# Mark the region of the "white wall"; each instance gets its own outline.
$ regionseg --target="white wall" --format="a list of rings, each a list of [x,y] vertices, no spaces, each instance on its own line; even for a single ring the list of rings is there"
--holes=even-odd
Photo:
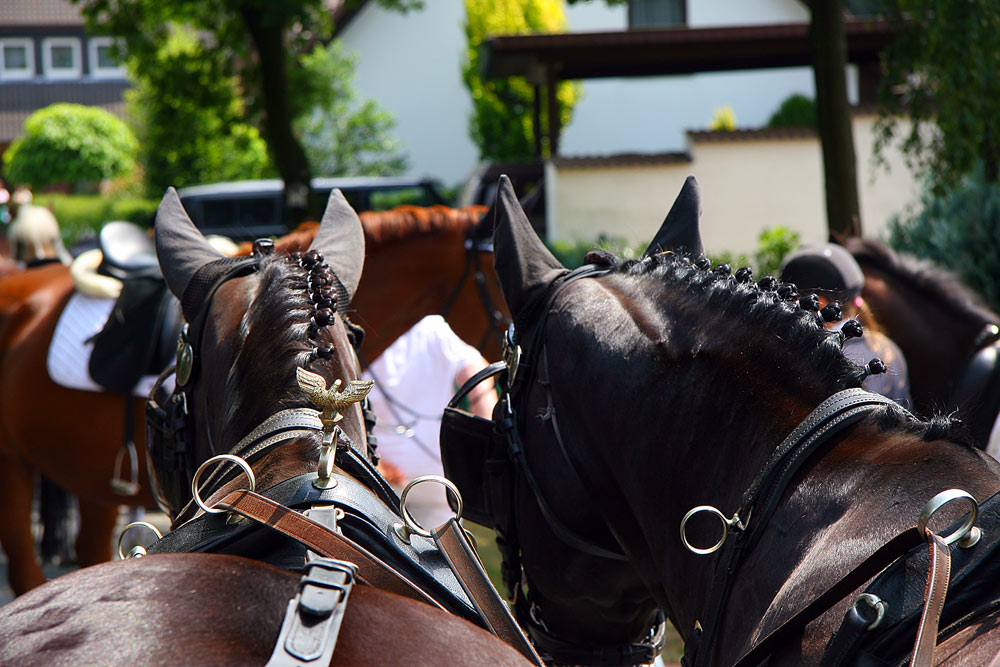
[[[404,15],[384,9],[376,2],[368,2],[340,35],[345,47],[358,53],[360,58],[357,69],[356,88],[362,97],[375,100],[396,117],[395,136],[400,139],[409,158],[411,173],[438,177],[448,184],[455,184],[466,178],[477,163],[478,151],[469,137],[468,121],[472,108],[469,94],[461,79],[461,67],[465,51],[464,18],[464,2],[460,0],[428,0],[422,10]]]
[[[374,2],[368,2],[341,34],[345,46],[360,53],[356,84],[359,91],[396,115],[397,133],[410,159],[412,173],[438,177],[451,184],[467,178],[478,161],[478,151],[468,135],[468,120],[473,107],[459,75],[465,48],[463,0],[429,0],[422,11],[402,15],[384,9]],[[686,130],[705,128],[718,107],[732,106],[740,127],[762,126],[784,98],[795,92],[814,96],[813,79],[808,67],[772,70],[634,79],[602,79],[582,82],[583,96],[561,138],[561,154],[566,156],[683,150]],[[687,0],[689,26],[699,27],[805,21],[809,15],[798,0]],[[603,0],[590,0],[566,8],[570,31],[620,30],[627,28],[627,7],[608,7]],[[855,97],[856,81],[849,89]]]
[[[703,204],[702,235],[708,253],[727,251],[750,254],[756,250],[760,232],[767,227],[785,226],[799,233],[803,242],[823,242],[827,236],[821,150],[815,136],[790,139],[697,141],[691,144],[691,163],[622,167],[582,167],[571,164],[547,168],[547,188],[551,199],[548,218],[550,239],[587,242],[603,235],[627,238],[632,244],[645,243],[652,237],[688,175],[693,173],[701,184]],[[918,204],[919,184],[904,166],[901,153],[889,154],[890,171],[872,168],[873,115],[855,117],[854,128],[864,235],[884,238],[890,217]]]

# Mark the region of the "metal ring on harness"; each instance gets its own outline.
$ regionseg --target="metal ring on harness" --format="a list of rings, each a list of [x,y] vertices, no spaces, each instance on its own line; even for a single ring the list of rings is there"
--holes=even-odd
[[[463,511],[463,502],[461,494],[455,484],[446,478],[438,475],[422,475],[411,480],[404,488],[400,496],[400,511],[404,524],[394,524],[396,535],[405,542],[409,543],[410,537],[414,534],[427,538],[431,538],[432,534],[418,523],[409,512],[406,505],[406,499],[409,492],[414,486],[424,482],[434,482],[442,485],[452,494],[456,502],[456,520],[461,520]]]
[[[117,542],[117,552],[120,560],[127,559],[122,550],[122,542],[125,535],[132,529],[138,527],[143,527],[149,530],[155,534],[157,539],[162,539],[163,535],[155,525],[145,521],[137,521],[129,524],[123,529],[119,535]],[[131,549],[128,558],[137,557],[145,555],[146,551],[145,547],[141,545],[137,545]]]
[[[746,526],[737,513],[732,518],[728,518],[719,510],[712,506],[702,505],[691,509],[686,513],[682,519],[680,527],[680,535],[682,542],[687,549],[692,552],[699,555],[707,555],[713,553],[722,547],[725,542],[730,529],[736,528],[742,531]],[[692,545],[686,538],[686,525],[690,518],[701,512],[709,512],[718,518],[723,523],[724,527],[722,535],[718,541],[710,547],[706,548],[699,548]]]
[[[922,533],[927,530],[927,523],[936,511],[953,500],[964,499],[970,504],[971,510],[968,517],[962,525],[952,533],[942,538],[945,544],[949,545],[963,539],[961,546],[971,546],[981,537],[981,531],[973,526],[978,518],[978,504],[975,498],[969,493],[960,489],[950,489],[941,492],[934,496],[922,509],[916,524],[918,530]],[[971,545],[967,543],[974,540]]]
[[[868,593],[862,593],[854,601],[853,605],[860,615],[861,603],[865,603],[870,608],[875,611],[875,618],[866,628],[867,632],[873,630],[881,623],[884,618],[887,606],[886,602],[874,594]]]
[[[251,492],[255,491],[255,477],[252,470],[245,460],[240,457],[229,454],[220,454],[210,458],[201,464],[193,476],[191,488],[193,498],[198,507],[208,514],[216,514],[225,513],[226,510],[213,509],[205,505],[201,499],[198,490],[198,484],[201,476],[204,471],[210,464],[223,460],[227,460],[237,464],[244,470],[247,475],[249,482],[249,489]]]

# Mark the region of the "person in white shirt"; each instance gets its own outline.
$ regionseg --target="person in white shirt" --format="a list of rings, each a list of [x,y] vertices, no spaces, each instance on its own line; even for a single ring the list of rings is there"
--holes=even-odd
[[[389,346],[364,372],[363,378],[376,381],[369,397],[377,419],[375,431],[380,459],[379,467],[390,484],[399,491],[410,479],[427,474],[443,475],[439,443],[440,422],[444,408],[461,385],[488,364],[481,354],[454,334],[440,314],[424,318]],[[438,526],[454,515],[446,500],[444,488],[438,484],[427,483],[414,486],[407,496],[407,508],[417,522],[429,530]],[[492,380],[478,384],[469,395],[469,412],[490,419],[497,397]]]

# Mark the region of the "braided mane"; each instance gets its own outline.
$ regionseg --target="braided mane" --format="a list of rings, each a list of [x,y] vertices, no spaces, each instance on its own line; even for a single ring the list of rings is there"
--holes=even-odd
[[[732,350],[766,350],[778,360],[762,359],[763,364],[780,362],[781,377],[800,376],[815,384],[827,396],[844,389],[860,386],[869,373],[866,369],[844,356],[842,351],[843,333],[825,330],[822,318],[806,298],[800,299],[795,286],[789,283],[781,284],[769,276],[755,283],[748,268],[733,273],[728,265],[711,266],[705,257],[695,261],[683,255],[664,253],[640,260],[622,260],[609,253],[595,250],[590,259],[611,267],[613,273],[635,280],[638,294],[656,294],[645,283],[653,278],[670,294],[670,310],[686,323],[672,331],[670,345],[679,350],[689,349],[693,358],[710,337],[724,337],[726,345]],[[928,440],[943,438],[974,446],[965,429],[959,421],[946,416],[937,416],[928,421],[917,419],[895,404],[874,410],[872,418],[882,429],[903,428]],[[692,376],[678,381],[697,382]]]

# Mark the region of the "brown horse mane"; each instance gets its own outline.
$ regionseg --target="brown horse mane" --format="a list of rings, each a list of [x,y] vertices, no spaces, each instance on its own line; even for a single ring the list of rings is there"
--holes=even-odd
[[[991,310],[979,295],[962,282],[954,272],[944,269],[930,261],[921,259],[905,253],[898,253],[879,241],[858,237],[849,237],[842,244],[860,262],[864,262],[914,288],[928,299],[940,304],[960,317],[985,323],[1000,322],[1000,316]]]
[[[471,206],[460,208],[451,208],[440,204],[428,207],[401,206],[385,211],[370,211],[359,214],[364,231],[366,244],[379,245],[400,241],[426,234],[456,232],[467,233],[478,223],[487,209],[482,206]],[[315,237],[318,222],[302,222],[295,230],[277,240],[277,250],[288,252],[304,252]],[[252,249],[252,243],[242,243],[239,248],[238,255],[249,255]]]
[[[774,349],[767,341],[779,341],[784,349],[780,365],[787,376],[814,378],[828,395],[844,389],[859,387],[867,375],[867,370],[843,355],[841,333],[826,330],[819,315],[803,306],[793,285],[780,285],[770,276],[754,283],[747,268],[734,274],[728,265],[711,266],[703,258],[697,265],[684,255],[660,253],[642,260],[623,260],[603,251],[593,251],[589,259],[610,266],[615,273],[641,280],[655,276],[672,292],[671,312],[683,316],[688,325],[673,327],[670,344],[678,349],[691,349],[694,356],[707,336],[742,336],[744,340],[734,343],[742,349]],[[927,421],[918,418],[892,404],[874,411],[871,418],[882,430],[900,428],[928,440],[945,438],[970,447],[975,446],[961,422],[948,416],[937,416]],[[676,386],[697,386],[698,379],[694,377],[675,378]],[[649,289],[637,285],[639,294],[649,293]],[[720,389],[720,382],[712,385],[713,393]]]
[[[226,380],[225,442],[221,451],[228,451],[262,419],[277,411],[292,408],[313,407],[306,395],[296,387],[295,371],[298,366],[320,373],[318,366],[327,362],[313,354],[313,349],[334,343],[326,327],[314,327],[311,323],[316,308],[309,297],[307,271],[284,254],[276,253],[263,259],[260,266],[256,293],[241,325],[243,341]]]

